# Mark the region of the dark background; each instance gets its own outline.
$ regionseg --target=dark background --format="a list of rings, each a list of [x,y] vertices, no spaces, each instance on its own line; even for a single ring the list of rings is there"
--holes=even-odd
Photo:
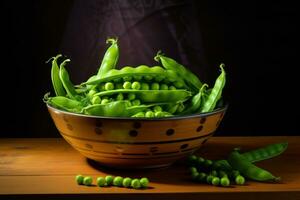
[[[245,2],[227,1],[164,1],[171,5],[171,14],[166,15],[154,10],[158,8],[163,10],[160,1],[131,1],[130,5],[124,5],[124,1],[118,6],[119,1],[91,1],[87,4],[83,1],[70,1],[46,0],[42,1],[6,1],[2,3],[1,16],[1,94],[2,116],[0,132],[0,137],[60,137],[42,100],[43,94],[52,89],[50,75],[50,65],[44,62],[59,52],[71,58],[72,63],[69,69],[72,80],[76,83],[83,81],[93,74],[97,69],[106,47],[104,40],[115,31],[120,40],[121,55],[120,66],[129,65],[145,64],[154,65],[152,58],[158,49],[162,49],[165,53],[185,64],[205,81],[212,85],[214,80],[219,73],[218,66],[221,62],[225,62],[228,79],[224,93],[229,104],[229,108],[216,135],[299,135],[298,116],[299,109],[297,96],[299,83],[298,47],[296,43],[296,29],[298,25],[296,15],[296,6],[286,2],[262,4],[254,1]],[[144,5],[152,9],[144,11],[145,17],[140,23],[133,23],[132,29],[126,29],[135,17],[140,18],[139,12],[131,15],[131,10],[141,10]],[[188,34],[182,33],[184,39],[179,41],[178,36],[170,35],[167,30],[175,22],[181,27],[176,33],[186,28]],[[113,23],[118,20],[126,19],[130,22],[122,21],[125,28]],[[186,52],[178,52],[177,41]],[[111,25],[107,32],[106,26],[98,27],[106,22]],[[114,6],[110,7],[108,2],[113,2]]]

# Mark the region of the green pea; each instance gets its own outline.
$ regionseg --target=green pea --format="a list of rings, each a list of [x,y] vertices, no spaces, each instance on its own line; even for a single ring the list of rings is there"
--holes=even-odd
[[[245,178],[243,176],[239,175],[235,178],[235,182],[237,185],[241,185],[245,184]]]
[[[123,83],[123,88],[126,89],[131,89],[131,82],[127,81]]]
[[[162,76],[156,76],[155,79],[156,82],[159,82],[163,80],[165,78]]]
[[[123,179],[122,185],[127,188],[129,188],[131,185],[132,179],[128,177],[127,177]]]
[[[229,181],[228,177],[222,177],[220,182],[222,186],[225,186],[226,187],[230,185],[230,179]]]
[[[124,98],[123,94],[121,93],[119,93],[116,98],[117,101],[123,100]]]
[[[215,176],[212,180],[212,185],[217,186],[218,186],[220,182],[220,178],[216,177]]]
[[[184,83],[180,81],[177,81],[173,83],[176,88],[183,88],[184,87]]]
[[[160,90],[168,90],[168,85],[165,84],[161,84],[160,86]]]
[[[209,184],[211,184],[214,177],[212,175],[208,175],[207,177],[206,175],[206,182]]]
[[[93,180],[92,177],[88,176],[86,177],[84,177],[83,182],[84,185],[88,186],[92,185]]]
[[[134,100],[136,97],[137,96],[133,93],[129,93],[127,98],[129,99],[127,100]]]
[[[141,88],[141,84],[138,82],[136,81],[132,83],[131,88],[137,90],[139,90]]]
[[[131,81],[132,79],[132,77],[128,76],[123,77],[123,80],[126,81]]]
[[[113,180],[113,185],[116,186],[121,187],[123,182],[123,178],[120,176],[116,176]]]
[[[109,175],[105,177],[106,184],[109,186],[112,185],[114,178],[111,176]]]
[[[105,91],[105,83],[104,85],[103,83],[99,85],[99,90],[101,91]]]
[[[197,177],[197,179],[196,177],[197,181],[201,182],[205,182],[206,180],[206,174],[204,172],[200,172]]]
[[[123,84],[121,83],[117,83],[116,85],[116,89],[123,89]]]
[[[114,88],[114,84],[110,82],[107,82],[105,85],[105,90],[108,91],[109,90],[113,90]]]
[[[162,111],[162,107],[160,106],[154,106],[153,111],[154,109],[154,112]]]
[[[89,91],[87,95],[91,98],[92,97],[94,97],[92,96],[98,92],[94,89],[93,89]]]
[[[98,96],[94,96],[91,101],[92,104],[100,104],[101,102],[101,98]]]
[[[149,183],[149,182],[148,178],[144,177],[140,179],[140,183],[142,188],[147,188]]]
[[[84,177],[81,175],[77,175],[75,178],[75,179],[77,183],[77,184],[82,185],[83,183]]]
[[[101,105],[102,103],[104,105],[109,103],[110,101],[107,99],[102,99],[101,101]]]
[[[240,176],[240,172],[237,170],[232,170],[230,174],[230,175],[234,180],[239,174]]]
[[[154,117],[154,112],[150,111],[148,111],[145,113],[145,117],[151,118]]]
[[[98,177],[97,180],[97,185],[100,187],[102,187],[106,185],[106,181],[104,177]]]
[[[144,75],[144,79],[147,81],[151,81],[153,77],[149,75],[146,75],[145,77]]]
[[[190,167],[189,170],[191,173],[194,173],[198,172],[197,168],[195,167]]]
[[[191,174],[192,180],[197,180],[197,178],[199,175],[199,173],[198,172],[194,172]]]
[[[151,90],[159,90],[159,84],[155,82],[156,83],[152,83],[151,86]]]
[[[131,102],[132,104],[132,106],[139,106],[141,103],[139,99],[136,99]]]
[[[149,90],[150,86],[149,88],[149,84],[145,83],[141,83],[141,90]]]
[[[188,157],[188,161],[190,164],[194,164],[197,160],[198,159],[196,155],[191,155]]]
[[[126,105],[127,107],[131,107],[132,105],[133,104],[129,101],[126,101]]]
[[[155,117],[164,117],[165,116],[163,112],[161,111],[157,111],[159,112],[155,112],[154,116],[155,114]]]
[[[144,112],[140,112],[138,113],[137,113],[131,117],[145,117],[145,113]]]
[[[122,79],[120,78],[115,78],[113,81],[116,83],[118,83],[122,82]]]
[[[142,76],[136,75],[137,76],[133,76],[134,80],[139,81],[143,80],[142,79]]]
[[[140,179],[133,179],[131,183],[131,187],[135,189],[137,189],[141,188],[141,184],[139,180]]]
[[[203,163],[206,168],[208,168],[212,166],[213,162],[210,160],[208,159],[203,162],[205,163]]]
[[[202,165],[204,164],[205,160],[203,157],[198,157],[196,163],[197,161],[197,164],[201,166]]]
[[[216,170],[212,170],[210,174],[216,177],[218,176],[218,174]]]
[[[227,173],[225,171],[221,170],[219,172],[218,170],[218,175],[220,178],[224,177],[228,177]]]
[[[169,89],[170,90],[174,90],[178,89],[174,86],[169,86],[168,90]]]

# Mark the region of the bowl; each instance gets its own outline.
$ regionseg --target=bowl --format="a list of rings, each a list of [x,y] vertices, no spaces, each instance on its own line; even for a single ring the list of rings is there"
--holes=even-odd
[[[193,115],[154,119],[136,118],[125,118],[107,117],[83,115],[60,110],[47,104],[48,110],[54,122],[56,127],[64,139],[75,149],[83,155],[88,158],[98,162],[103,165],[116,168],[155,168],[168,166],[181,159],[191,154],[200,148],[215,132],[223,118],[227,109],[227,105],[212,112]]]

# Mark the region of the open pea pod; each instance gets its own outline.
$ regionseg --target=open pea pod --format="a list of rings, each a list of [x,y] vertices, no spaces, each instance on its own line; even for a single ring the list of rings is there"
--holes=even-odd
[[[190,91],[184,90],[144,90],[124,89],[115,89],[117,90],[112,90],[100,92],[95,94],[95,96],[110,96],[122,93],[128,94],[133,93],[137,96],[135,97],[145,103],[169,102],[174,102],[183,101],[190,97],[192,95]]]
[[[166,70],[159,66],[155,66],[151,67],[145,65],[141,65],[137,67],[131,67],[127,66],[120,69],[112,69],[107,72],[102,76],[101,77],[97,76],[93,76],[88,79],[85,83],[82,83],[82,85],[87,85],[98,84],[103,82],[107,82],[125,77],[141,77],[145,76],[153,78],[155,81],[155,79],[159,80],[158,82],[162,80],[166,80],[170,82],[178,82],[182,84],[184,88],[188,88],[182,78],[176,74],[176,72],[172,70]]]
[[[139,112],[143,112],[147,109],[156,105],[164,105],[164,103],[153,104],[134,106],[129,106],[130,102],[126,100],[122,100],[120,101],[116,101],[105,104],[100,104],[90,105],[84,108],[83,107],[83,112],[86,114],[98,116],[118,117],[129,117]]]
[[[201,88],[202,84],[198,77],[193,73],[185,67],[173,59],[162,55],[160,51],[159,51],[155,57],[154,60],[158,62],[160,61],[162,64],[164,68],[175,71],[179,76],[183,77],[184,80],[197,91]]]

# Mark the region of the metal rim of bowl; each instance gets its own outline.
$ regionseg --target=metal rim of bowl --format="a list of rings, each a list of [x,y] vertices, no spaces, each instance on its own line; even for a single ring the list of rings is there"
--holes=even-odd
[[[194,118],[205,117],[216,114],[217,113],[224,112],[227,110],[228,106],[228,104],[225,104],[223,107],[219,108],[216,109],[210,112],[206,112],[198,114],[187,115],[179,116],[175,116],[159,118],[150,118],[142,117],[144,118],[134,117],[110,117],[104,116],[88,115],[70,112],[68,111],[61,110],[50,105],[51,104],[46,103],[47,107],[57,111],[58,112],[64,113],[69,115],[73,115],[75,116],[91,118],[100,119],[120,120],[127,120],[146,121],[159,121],[172,120],[189,119]]]

